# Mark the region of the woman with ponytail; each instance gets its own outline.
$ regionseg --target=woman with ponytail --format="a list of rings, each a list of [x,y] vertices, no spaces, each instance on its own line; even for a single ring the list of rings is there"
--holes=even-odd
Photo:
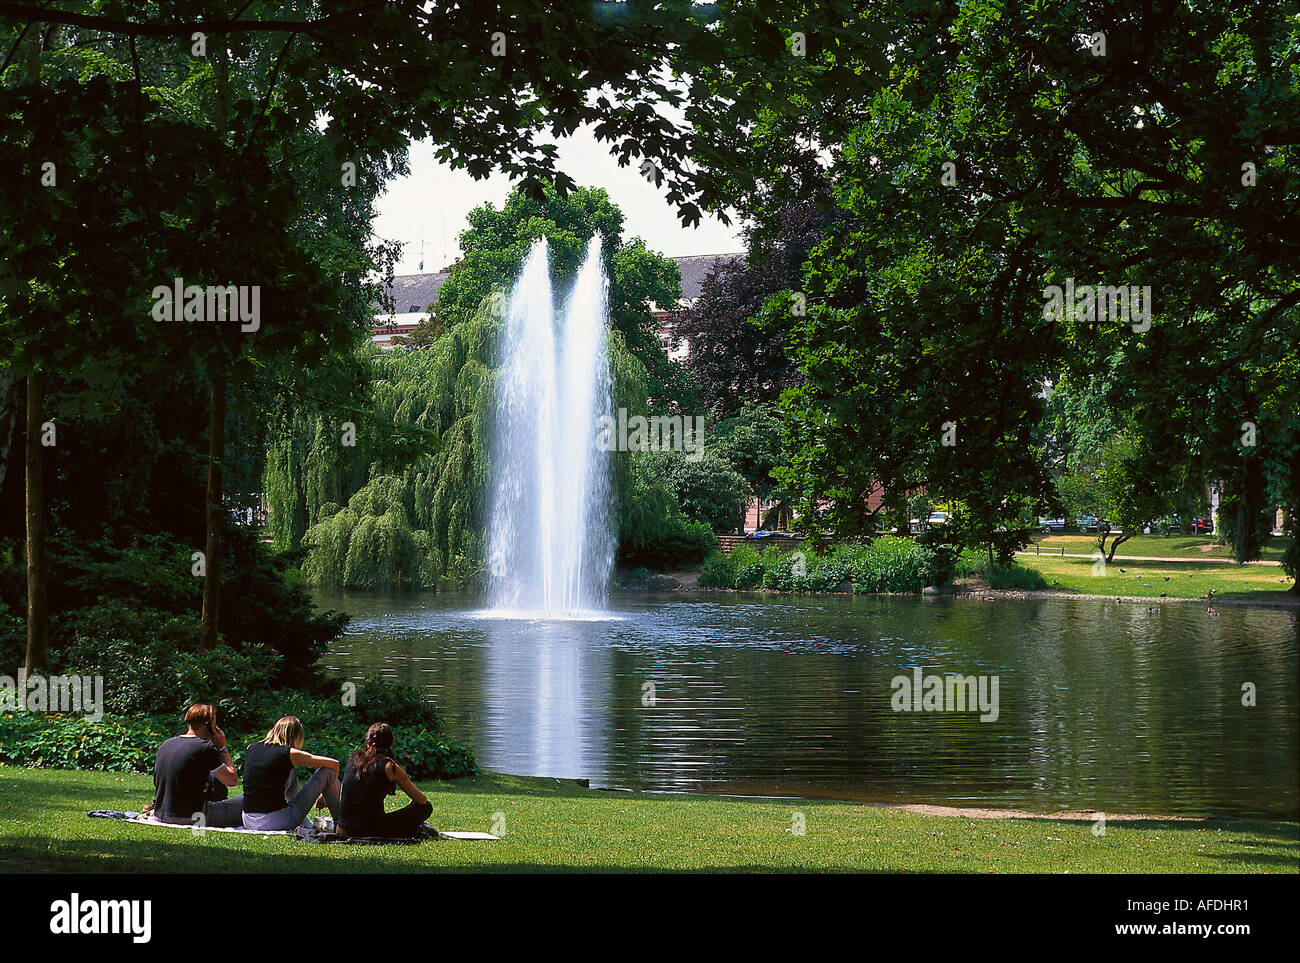
[[[431,804],[392,756],[393,730],[389,724],[381,722],[370,726],[366,734],[363,747],[349,758],[342,781],[342,796],[338,824],[341,831],[352,836],[374,836],[392,838],[410,838],[419,835],[419,828],[432,813]],[[406,807],[393,812],[385,812],[384,803],[387,796],[395,794],[398,787],[412,800]]]

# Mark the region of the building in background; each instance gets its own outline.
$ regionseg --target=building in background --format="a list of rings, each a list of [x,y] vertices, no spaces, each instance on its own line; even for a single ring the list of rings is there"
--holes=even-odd
[[[450,268],[437,272],[395,276],[387,292],[392,296],[393,313],[383,313],[376,309],[371,339],[382,348],[391,349],[395,339],[411,333],[428,315],[429,308],[436,300],[438,289],[450,274]],[[651,302],[649,308],[655,320],[659,339],[669,357],[675,361],[689,356],[689,345],[675,334],[673,318],[675,313],[693,304],[700,295],[705,277],[717,262],[745,258],[742,253],[715,255],[700,255],[674,258],[682,278],[682,296],[675,305],[661,306]]]
[[[744,253],[687,256],[673,259],[678,266],[682,284],[682,294],[676,305],[662,306],[652,302],[649,306],[657,325],[657,335],[669,358],[677,362],[689,356],[689,345],[685,339],[677,336],[675,329],[675,313],[694,304],[700,295],[705,278],[717,263],[744,259]]]

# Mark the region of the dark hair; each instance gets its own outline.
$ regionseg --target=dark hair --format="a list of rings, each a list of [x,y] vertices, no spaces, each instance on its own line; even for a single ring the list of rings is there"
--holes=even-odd
[[[194,704],[187,709],[184,715],[184,723],[191,728],[196,730],[205,727],[214,727],[217,720],[217,711],[214,705],[208,704]]]
[[[350,761],[356,772],[361,773],[380,761],[392,761],[391,750],[394,739],[393,728],[387,722],[379,722],[371,725],[366,733],[362,749],[353,755]]]

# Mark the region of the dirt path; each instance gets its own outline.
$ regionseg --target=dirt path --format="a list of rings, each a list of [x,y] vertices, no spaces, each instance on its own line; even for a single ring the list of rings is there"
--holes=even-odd
[[[986,820],[995,819],[1022,819],[1092,822],[1098,819],[1098,812],[1068,811],[1046,814],[1018,810],[956,807],[919,804],[906,804],[886,807],[925,815]],[[1116,814],[1103,812],[1106,821],[1122,822],[1135,821],[1171,821],[1202,822],[1206,820],[1195,817],[1171,816],[1144,814]]]

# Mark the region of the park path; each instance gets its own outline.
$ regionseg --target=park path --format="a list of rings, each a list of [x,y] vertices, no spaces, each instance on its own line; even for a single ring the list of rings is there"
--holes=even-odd
[[[1228,558],[1208,556],[1199,558],[1187,557],[1116,555],[1108,564],[1121,561],[1151,561],[1176,563],[1181,562],[1188,562],[1233,564],[1232,559]],[[1025,551],[1021,551],[1016,554],[1052,558],[1095,558],[1097,553],[1072,553],[1050,552],[1033,553]],[[1244,563],[1250,565],[1281,565],[1280,561],[1274,560],[1257,560]]]

